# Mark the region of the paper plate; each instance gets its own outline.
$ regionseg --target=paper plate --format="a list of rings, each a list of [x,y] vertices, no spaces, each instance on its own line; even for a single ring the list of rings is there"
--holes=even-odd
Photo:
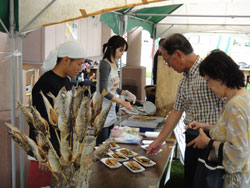
[[[121,165],[121,164],[114,159],[112,158],[105,158],[101,159],[101,162],[106,166],[112,169],[117,168],[118,168],[123,165]],[[112,165],[112,166],[107,164],[107,160],[115,160],[116,161],[116,165]]]
[[[136,156],[138,157],[133,157],[133,159],[145,167],[151,167],[155,165],[156,163],[150,159],[146,158],[148,157],[142,156]],[[144,160],[148,162],[146,162],[142,161]]]
[[[112,153],[108,153],[109,156],[113,158],[117,161],[119,162],[123,162],[128,160],[130,159],[121,153],[119,152],[114,152]],[[118,154],[120,157],[117,157]]]
[[[153,103],[149,101],[145,101],[143,105],[143,107],[145,111],[148,115],[154,115],[156,111],[156,107]]]
[[[126,161],[128,162],[123,162],[123,165],[128,168],[131,172],[135,173],[139,173],[145,171],[145,167],[144,169],[141,165],[134,161]],[[137,164],[140,168],[135,170],[130,167],[130,162],[133,162]]]
[[[121,148],[116,150],[117,151],[128,157],[133,157],[137,155],[137,153],[129,149],[125,148]]]

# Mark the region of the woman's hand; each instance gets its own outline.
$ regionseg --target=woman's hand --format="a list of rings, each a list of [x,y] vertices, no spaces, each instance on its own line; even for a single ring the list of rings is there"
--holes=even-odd
[[[210,139],[204,132],[202,128],[200,128],[199,131],[199,136],[187,144],[187,148],[188,147],[193,145],[193,148],[201,148],[201,149],[205,148],[208,144]]]
[[[128,101],[133,102],[134,105],[136,101],[136,96],[129,91],[127,90],[125,90],[125,96]]]
[[[133,107],[130,103],[130,102],[123,101],[122,104],[125,108],[131,111],[133,110]]]
[[[189,129],[189,128],[193,129],[197,129],[201,128],[205,130],[210,130],[211,126],[211,125],[206,124],[197,122],[195,121],[192,122],[184,127],[186,128],[184,129]]]
[[[193,129],[197,129],[201,128],[201,123],[194,121],[185,126],[185,129],[189,129],[189,128]]]

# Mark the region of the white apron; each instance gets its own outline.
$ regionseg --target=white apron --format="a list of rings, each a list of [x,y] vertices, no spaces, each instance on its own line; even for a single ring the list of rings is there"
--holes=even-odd
[[[117,96],[117,95],[116,91],[119,85],[120,79],[118,73],[118,71],[116,66],[116,64],[114,69],[111,64],[111,63],[105,60],[105,62],[107,62],[110,64],[111,68],[110,75],[109,73],[108,81],[107,90],[115,96]],[[115,102],[112,102],[112,106],[110,110],[104,125],[104,127],[108,127],[112,125],[116,122],[116,112],[115,108],[116,104]],[[96,90],[96,98],[100,96],[100,89],[99,85],[100,81],[99,75],[98,73],[97,76],[97,82],[98,82]],[[111,101],[104,97],[102,108],[103,110],[108,107]],[[99,74],[99,69],[98,68],[98,72]]]

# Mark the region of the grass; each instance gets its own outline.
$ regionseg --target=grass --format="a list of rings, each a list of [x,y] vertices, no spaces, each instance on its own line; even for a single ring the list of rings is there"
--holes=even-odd
[[[180,161],[178,160],[173,160],[172,162],[170,178],[166,184],[165,187],[162,183],[160,187],[161,188],[178,188],[185,187],[184,184],[184,167]],[[164,173],[166,174],[166,170]]]
[[[146,72],[146,78],[151,78],[152,76],[152,72]]]

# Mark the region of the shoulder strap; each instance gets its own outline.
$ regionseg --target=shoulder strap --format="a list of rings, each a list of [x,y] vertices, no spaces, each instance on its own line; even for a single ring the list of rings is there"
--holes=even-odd
[[[218,156],[218,164],[222,164],[223,156],[223,149],[224,143],[221,143],[219,147]]]
[[[212,150],[212,147],[214,140],[210,139],[209,143],[208,144],[209,151]]]
[[[210,152],[212,149],[212,147],[214,140],[210,139],[210,140],[207,147],[206,147],[205,151],[203,155],[205,161],[208,162],[208,157],[210,153]]]

